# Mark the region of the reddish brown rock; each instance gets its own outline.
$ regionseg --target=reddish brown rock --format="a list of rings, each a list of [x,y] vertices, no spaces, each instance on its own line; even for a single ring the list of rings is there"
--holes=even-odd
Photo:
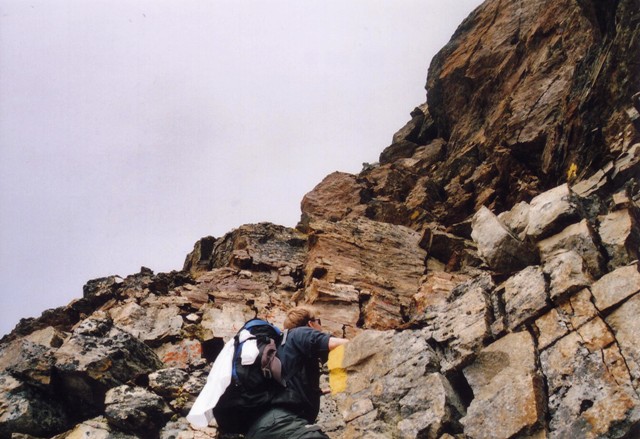
[[[358,182],[355,175],[339,172],[335,172],[330,174],[310,192],[305,195],[301,203],[301,210],[303,214],[303,223],[307,222],[311,219],[322,219],[330,221],[337,221],[343,219],[357,207],[361,202],[361,193],[364,189],[364,185]]]
[[[343,337],[351,338],[359,332],[358,326],[360,322],[361,313],[360,306],[360,296],[359,291],[355,286],[348,284],[333,283],[321,279],[313,278],[307,287],[304,292],[304,301],[312,303],[318,317],[321,318],[323,328],[335,335]]]
[[[155,349],[156,353],[166,367],[176,367],[186,369],[191,365],[197,364],[201,363],[202,357],[202,345],[199,341],[186,339],[176,343],[166,343]]]
[[[568,169],[574,164],[578,173],[588,174],[604,165],[607,155],[624,150],[633,138],[627,129],[630,123],[624,111],[638,87],[636,79],[617,83],[607,78],[620,77],[638,69],[627,50],[638,50],[637,29],[633,27],[630,11],[637,9],[635,1],[623,1],[614,5],[601,3],[541,0],[523,3],[492,0],[485,3],[467,18],[444,49],[435,57],[430,67],[427,86],[430,112],[441,136],[448,140],[447,176],[460,175],[463,180],[469,179],[469,192],[474,199],[487,186],[474,183],[480,175],[471,178],[461,165],[464,161],[478,168],[483,163],[494,163],[482,175],[499,177],[490,180],[498,199],[510,205],[530,195],[530,190],[540,191],[546,183],[566,179]],[[601,127],[604,141],[597,140],[591,131],[593,125]]]
[[[640,30],[637,25],[638,0],[600,1],[488,0],[471,14],[432,63],[427,84],[429,102],[413,111],[409,122],[393,136],[392,145],[381,153],[380,164],[366,164],[360,174],[332,173],[304,198],[298,230],[265,223],[241,226],[220,238],[202,237],[184,263],[184,271],[154,274],[149,268],[126,278],[111,276],[87,282],[81,298],[34,319],[25,319],[0,345],[0,437],[32,435],[62,439],[88,435],[134,438],[142,426],[116,421],[135,413],[153,413],[149,432],[163,438],[218,439],[215,428],[193,430],[183,418],[206,379],[210,362],[245,320],[256,315],[281,325],[286,311],[297,303],[313,303],[327,331],[354,339],[346,348],[347,390],[340,396],[323,395],[321,423],[333,439],[493,437],[512,438],[637,437],[640,415],[637,318],[639,290],[635,284],[637,244],[631,219],[640,204],[640,149],[638,123]],[[122,385],[147,389],[167,399],[172,421],[140,398],[108,425],[102,416],[106,393]],[[471,217],[488,211],[503,213],[475,238],[489,267],[480,264],[471,237]],[[528,249],[536,244],[544,256],[541,265]],[[165,381],[153,372],[173,366]]]
[[[413,296],[414,303],[412,308],[414,318],[422,315],[428,308],[442,306],[446,304],[451,294],[455,287],[464,282],[469,280],[470,276],[462,274],[448,273],[443,271],[429,272],[423,280],[420,286],[419,292]]]
[[[420,234],[406,227],[377,222],[361,218],[356,220],[347,220],[335,223],[318,221],[310,224],[312,232],[309,239],[309,250],[305,273],[305,283],[308,287],[317,279],[332,284],[353,285],[361,302],[365,303],[362,318],[368,327],[383,328],[393,327],[403,322],[404,314],[403,307],[408,309],[412,297],[418,290],[420,280],[424,272],[425,251],[419,247]],[[313,303],[316,299],[312,291],[307,291],[300,299],[308,303]],[[353,291],[349,294],[353,297]]]

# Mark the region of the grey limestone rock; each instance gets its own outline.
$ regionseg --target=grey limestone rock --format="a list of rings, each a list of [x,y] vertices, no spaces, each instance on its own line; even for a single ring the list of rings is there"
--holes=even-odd
[[[105,416],[109,423],[125,431],[130,431],[145,437],[153,437],[166,423],[173,413],[161,397],[143,388],[124,385],[110,389],[105,395]]]
[[[545,238],[563,229],[566,225],[570,224],[579,218],[578,205],[575,197],[571,192],[567,183],[545,192],[537,196],[531,200],[528,215],[528,220],[526,228],[524,232],[526,236],[538,240]]]
[[[474,216],[472,226],[473,230],[471,235],[478,247],[478,251],[481,257],[491,269],[501,273],[512,273],[520,270],[529,265],[535,265],[539,259],[535,248],[527,243],[520,240],[500,221],[498,217],[485,207],[481,207]]]

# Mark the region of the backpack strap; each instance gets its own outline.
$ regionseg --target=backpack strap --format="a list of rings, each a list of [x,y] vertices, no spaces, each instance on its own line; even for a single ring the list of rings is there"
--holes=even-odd
[[[239,357],[241,353],[241,344],[239,341],[239,332],[234,338],[234,352],[232,362],[232,383],[237,384],[239,380],[237,373],[237,368],[236,364]]]
[[[271,338],[269,344],[264,348],[261,359],[261,368],[264,378],[273,379],[284,386],[286,386],[282,379],[282,365],[280,359],[276,356],[277,348],[274,340]]]
[[[270,325],[269,323],[261,319],[255,318],[246,322],[240,330],[244,329],[248,330],[256,326],[265,325]]]

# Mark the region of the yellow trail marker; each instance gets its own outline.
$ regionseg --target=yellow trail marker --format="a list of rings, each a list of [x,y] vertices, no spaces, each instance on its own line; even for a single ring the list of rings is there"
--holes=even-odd
[[[341,345],[329,352],[329,355],[327,365],[329,369],[329,384],[331,389],[331,393],[334,395],[345,391],[347,386],[347,375],[346,370],[342,367],[344,355],[344,345]]]
[[[577,176],[578,166],[574,163],[572,163],[568,169],[567,172],[567,179],[570,180],[574,180]]]

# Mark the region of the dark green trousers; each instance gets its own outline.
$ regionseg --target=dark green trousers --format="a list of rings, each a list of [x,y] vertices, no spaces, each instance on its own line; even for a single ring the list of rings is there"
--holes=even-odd
[[[261,416],[251,427],[245,436],[245,439],[329,439],[329,437],[323,433],[317,425],[308,425],[306,420],[288,411],[277,408],[273,408]]]

